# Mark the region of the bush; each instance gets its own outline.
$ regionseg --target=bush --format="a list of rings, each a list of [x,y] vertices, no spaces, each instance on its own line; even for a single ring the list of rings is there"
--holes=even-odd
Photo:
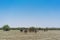
[[[11,28],[7,25],[4,25],[3,28],[4,31],[9,31],[10,29]]]

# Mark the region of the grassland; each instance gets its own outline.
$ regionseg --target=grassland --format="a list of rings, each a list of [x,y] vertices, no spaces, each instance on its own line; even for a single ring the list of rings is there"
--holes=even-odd
[[[60,40],[60,31],[58,30],[50,30],[46,32],[42,31],[40,31],[36,33],[32,32],[34,33],[30,33],[28,32],[27,34],[23,32],[21,32],[18,30],[14,30],[6,31],[0,30],[0,40]]]

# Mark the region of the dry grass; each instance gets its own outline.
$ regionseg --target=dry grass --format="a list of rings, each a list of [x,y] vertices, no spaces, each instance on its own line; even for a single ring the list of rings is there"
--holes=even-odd
[[[57,30],[44,32],[42,31],[37,32],[39,33],[30,33],[24,34],[26,33],[21,32],[18,30],[12,30],[7,32],[5,31],[0,30],[0,40],[60,40],[60,31]]]

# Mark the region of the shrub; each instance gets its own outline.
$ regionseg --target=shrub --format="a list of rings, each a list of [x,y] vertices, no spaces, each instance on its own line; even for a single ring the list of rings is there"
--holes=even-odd
[[[11,28],[7,25],[4,25],[3,28],[4,31],[9,31],[10,29]]]

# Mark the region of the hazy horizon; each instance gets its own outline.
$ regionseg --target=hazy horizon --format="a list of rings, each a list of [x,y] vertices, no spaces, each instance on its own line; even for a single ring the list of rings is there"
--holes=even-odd
[[[0,27],[1,27],[6,24],[7,24],[12,27],[28,27],[32,26],[39,27],[58,27],[59,29],[60,25],[60,0],[0,0]]]

